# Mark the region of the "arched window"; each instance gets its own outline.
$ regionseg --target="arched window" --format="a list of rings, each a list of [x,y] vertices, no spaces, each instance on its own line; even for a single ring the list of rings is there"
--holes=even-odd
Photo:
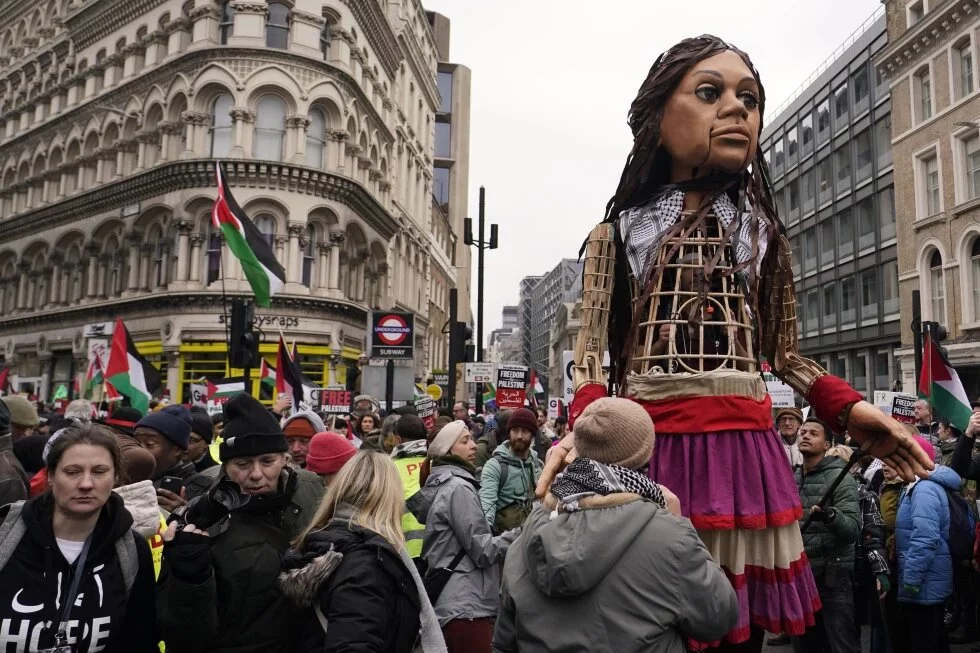
[[[971,274],[973,294],[973,320],[980,323],[980,234],[974,238],[971,250],[970,263]]]
[[[290,13],[289,7],[283,3],[279,2],[269,2],[266,25],[266,43],[267,47],[282,49],[286,49],[288,46]]]
[[[311,289],[314,267],[314,255],[316,244],[316,231],[313,225],[307,226],[307,243],[303,251],[302,278],[302,284]]]
[[[326,136],[326,119],[324,113],[321,109],[315,108],[309,112],[310,125],[307,130],[306,145],[306,155],[307,165],[316,168],[322,168],[324,165],[324,156]]]
[[[286,106],[282,99],[274,95],[265,95],[258,102],[253,145],[253,157],[258,159],[278,161],[282,159],[282,151],[285,132],[285,122]]]
[[[276,223],[275,218],[267,214],[261,214],[255,218],[255,224],[259,231],[265,236],[267,241],[270,246],[273,246],[276,230]]]
[[[234,9],[231,5],[230,0],[225,0],[221,6],[221,12],[219,24],[219,34],[220,44],[226,45],[230,36],[234,34]]]
[[[212,223],[209,222],[206,258],[207,269],[206,282],[207,286],[221,278],[221,261],[222,239],[220,231],[214,228]]]
[[[227,157],[232,145],[232,119],[230,114],[233,104],[233,99],[229,94],[223,93],[216,98],[212,104],[210,120],[210,156],[217,158]]]
[[[325,23],[321,30],[320,37],[320,49],[325,59],[328,59],[331,38],[330,33],[332,26],[329,18]]]
[[[932,314],[932,320],[942,322],[945,320],[945,302],[944,281],[942,263],[942,257],[938,250],[934,250],[930,259],[930,270],[929,274],[930,284],[930,295]]]

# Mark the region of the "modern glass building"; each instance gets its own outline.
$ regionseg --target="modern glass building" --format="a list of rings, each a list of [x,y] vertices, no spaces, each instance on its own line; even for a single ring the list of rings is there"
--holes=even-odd
[[[878,10],[818,69],[782,107],[776,109],[764,130],[762,146],[770,168],[780,218],[786,226],[792,247],[801,351],[872,399],[874,390],[892,390],[900,374],[894,354],[900,343],[900,315],[889,88],[872,66],[872,57],[887,45],[884,11]]]

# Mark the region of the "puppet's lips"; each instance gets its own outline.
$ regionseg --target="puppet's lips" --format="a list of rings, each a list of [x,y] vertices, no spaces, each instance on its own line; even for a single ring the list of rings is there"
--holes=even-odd
[[[742,140],[746,141],[750,140],[751,136],[749,132],[746,128],[739,126],[732,127],[727,127],[716,130],[712,133],[712,137],[721,137],[732,140]]]

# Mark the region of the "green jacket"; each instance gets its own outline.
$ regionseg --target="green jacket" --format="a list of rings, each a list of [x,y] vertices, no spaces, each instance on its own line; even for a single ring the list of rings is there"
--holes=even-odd
[[[281,558],[291,543],[313,517],[323,493],[322,481],[314,474],[287,468],[279,494],[259,510],[246,508],[209,529],[212,572],[204,583],[197,585],[185,582],[170,572],[165,561],[157,587],[157,611],[159,627],[168,650],[185,653],[292,653],[296,634],[301,630],[302,619],[310,617],[290,603],[279,588],[278,578],[282,570]]]
[[[512,452],[510,442],[506,442],[496,448],[491,459],[487,461],[483,468],[480,483],[480,497],[482,510],[489,524],[494,526],[497,511],[514,504],[530,504],[534,499],[534,490],[544,465],[532,449],[526,460],[522,460]],[[500,485],[503,466],[509,467],[504,484]]]
[[[836,560],[843,570],[852,571],[855,559],[855,545],[860,535],[860,514],[857,481],[848,473],[837,487],[825,509],[834,509],[836,516],[832,523],[812,521],[803,537],[805,550],[815,577],[819,580],[829,563]],[[795,473],[803,509],[803,521],[810,512],[811,507],[817,505],[844,467],[844,462],[837,458],[826,457],[807,473],[804,468],[797,469]]]

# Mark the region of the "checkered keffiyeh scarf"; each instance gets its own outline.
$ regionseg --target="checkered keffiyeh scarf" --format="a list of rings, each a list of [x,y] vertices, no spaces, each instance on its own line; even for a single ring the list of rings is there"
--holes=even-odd
[[[579,501],[590,496],[599,495],[605,496],[616,493],[632,493],[653,501],[665,509],[666,502],[660,487],[644,474],[621,466],[603,464],[590,459],[578,457],[556,478],[549,491],[561,502],[563,512],[573,512],[579,510]]]
[[[648,258],[659,242],[664,233],[676,223],[683,210],[684,192],[679,190],[664,195],[644,205],[625,210],[619,215],[619,228],[622,235],[628,259],[635,278],[642,279]],[[752,257],[752,244],[751,223],[747,215],[740,216],[736,207],[725,193],[713,203],[713,211],[725,229],[737,218],[742,221],[733,234],[736,263],[744,263]],[[767,240],[765,225],[760,221],[758,242],[759,252],[757,260],[761,262],[765,253]]]

